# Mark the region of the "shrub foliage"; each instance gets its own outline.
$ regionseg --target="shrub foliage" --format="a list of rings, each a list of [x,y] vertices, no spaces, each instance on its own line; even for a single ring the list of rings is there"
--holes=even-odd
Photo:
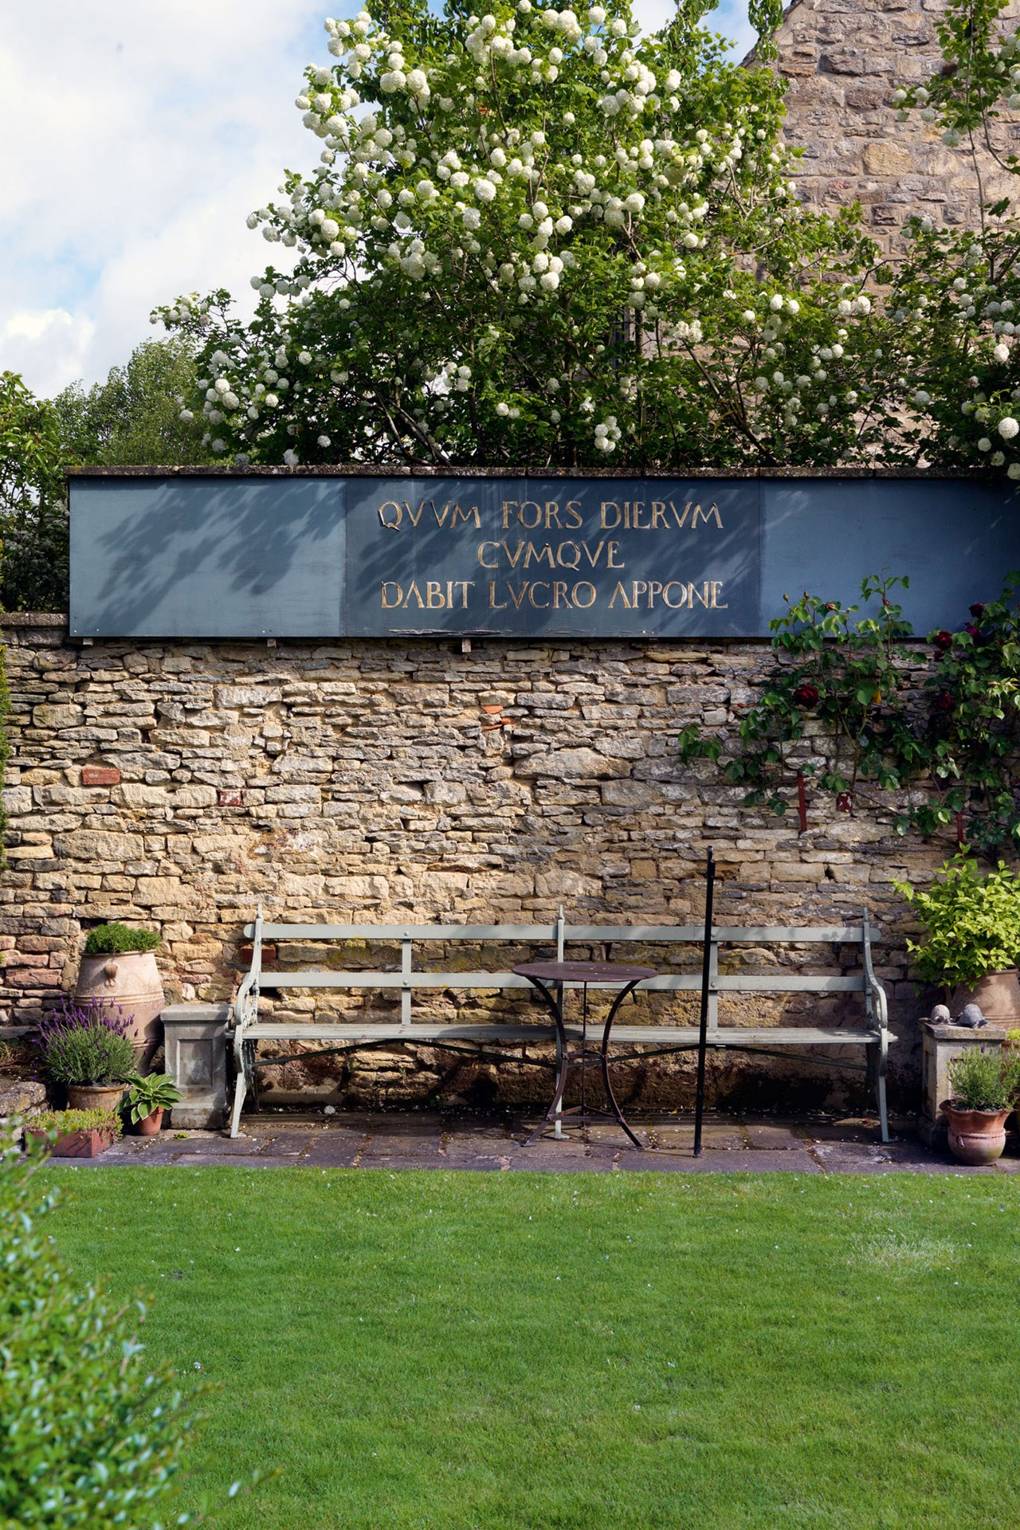
[[[1001,861],[995,869],[983,876],[974,860],[959,855],[941,869],[941,880],[935,880],[926,891],[901,882],[895,885],[914,909],[927,935],[922,942],[908,941],[908,948],[921,979],[951,987],[957,984],[973,984],[991,973],[1013,968],[1020,957],[1020,876]]]
[[[143,928],[132,928],[118,922],[112,922],[97,926],[89,932],[84,949],[84,955],[95,955],[140,952],[147,952],[155,949],[161,944],[161,938],[157,932]]]
[[[23,1155],[8,1144],[0,1152],[0,1460],[0,1526],[5,1530],[108,1530],[155,1530],[169,1505],[190,1420],[181,1397],[165,1375],[149,1368],[137,1333],[145,1311],[139,1304],[117,1309],[97,1289],[74,1282],[41,1224],[55,1197],[37,1173],[34,1154]]]

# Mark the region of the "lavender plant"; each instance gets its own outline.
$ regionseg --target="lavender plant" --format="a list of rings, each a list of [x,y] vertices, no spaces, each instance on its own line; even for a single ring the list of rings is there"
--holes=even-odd
[[[133,1071],[135,1061],[133,1044],[128,1034],[131,1018],[119,1006],[101,1001],[78,1004],[65,997],[58,1006],[41,1020],[35,1034],[45,1072],[55,1082],[74,1085],[119,1082]]]

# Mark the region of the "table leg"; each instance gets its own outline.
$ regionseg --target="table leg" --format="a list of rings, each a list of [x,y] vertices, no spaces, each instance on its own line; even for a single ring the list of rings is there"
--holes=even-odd
[[[553,1124],[555,1135],[562,1138],[562,1105],[569,1074],[569,1054],[563,1013],[564,991],[562,984],[556,984],[556,997],[540,979],[529,977],[532,986],[541,997],[553,1019],[556,1030],[556,1079],[553,1099],[546,1113],[543,1125]],[[541,1127],[527,1139],[527,1146],[541,1133]]]
[[[555,1140],[563,1141],[562,1106],[562,1092],[559,1103],[556,1107],[553,1136]],[[561,1053],[565,1051],[564,1040],[565,1032],[562,1026],[557,1026],[557,1077],[562,1068]],[[557,1006],[562,1019],[564,1006],[564,987],[561,982],[555,986]]]
[[[643,1145],[629,1126],[616,1099],[612,1086],[609,1072],[608,1053],[612,1026],[619,1009],[624,1000],[636,987],[637,980],[626,985],[622,988],[612,1004],[605,1023],[600,1052],[603,1086],[613,1114],[617,1122],[637,1149],[643,1150]]]

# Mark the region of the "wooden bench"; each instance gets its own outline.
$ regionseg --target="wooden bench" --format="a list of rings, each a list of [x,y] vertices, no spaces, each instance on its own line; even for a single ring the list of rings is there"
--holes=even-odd
[[[430,970],[415,966],[415,947],[509,945],[562,960],[568,947],[586,946],[608,960],[620,946],[696,947],[697,970],[665,972],[643,983],[636,997],[649,992],[701,993],[704,928],[693,926],[568,924],[561,913],[554,925],[336,925],[266,923],[260,909],[254,923],[244,928],[252,944],[251,963],[231,1008],[236,1072],[229,1134],[236,1137],[246,1094],[256,1086],[256,1069],[286,1061],[286,1057],[257,1057],[258,1043],[313,1042],[316,1050],[299,1056],[341,1054],[377,1047],[416,1045],[479,1056],[507,1059],[506,1047],[556,1041],[555,1028],[547,1022],[473,1022],[414,1020],[414,994],[531,989],[527,981],[508,970]],[[865,1073],[875,1092],[883,1141],[887,1141],[886,1072],[889,1033],[886,996],[874,973],[871,951],[872,930],[866,910],[858,924],[826,927],[713,927],[709,944],[707,1047],[786,1057],[838,1066]],[[860,994],[864,1014],[857,1025],[719,1025],[719,997],[742,994]],[[291,991],[397,991],[401,997],[399,1021],[273,1019],[259,1016],[262,993],[281,995]],[[720,971],[720,951],[732,948],[794,946],[859,947],[859,962],[852,973],[835,975],[784,971],[761,973]],[[367,942],[393,944],[395,961],[391,970],[342,970],[325,966],[293,971],[266,968],[263,961],[264,944],[271,941],[313,943]],[[698,1049],[697,1026],[616,1024],[611,1038],[617,1060],[654,1057]],[[810,1048],[865,1048],[866,1061],[817,1057]],[[566,1027],[569,1040],[580,1037],[580,1027]],[[531,1057],[528,1064],[556,1066]]]

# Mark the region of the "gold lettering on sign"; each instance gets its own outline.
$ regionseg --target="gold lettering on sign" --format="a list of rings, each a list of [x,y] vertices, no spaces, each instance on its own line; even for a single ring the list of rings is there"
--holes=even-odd
[[[589,609],[597,601],[598,589],[589,581],[577,581],[571,585],[567,581],[523,580],[519,582],[507,581],[501,585],[497,580],[488,580],[488,609],[495,611],[529,607],[536,610]]]
[[[710,522],[722,531],[723,525],[718,504],[714,503],[706,509],[701,505],[688,501],[681,507],[670,501],[639,501],[602,501],[600,505],[599,522],[601,530],[643,530],[696,529],[699,523],[707,526]]]
[[[458,524],[469,524],[477,530],[482,530],[479,507],[475,505],[464,507],[458,502],[446,502],[440,506],[434,500],[422,500],[415,506],[408,502],[386,501],[377,508],[379,523],[387,529],[400,530],[405,522],[416,529],[425,518],[427,524],[433,522],[439,528],[456,528]]]
[[[722,599],[723,581],[703,581],[699,583],[675,580],[663,582],[657,581],[634,580],[627,582],[617,580],[608,603],[610,609],[653,609],[659,604],[671,609],[694,609],[697,605],[710,610],[726,610],[729,605]]]
[[[452,580],[413,580],[406,584],[396,581],[382,581],[380,587],[380,604],[382,609],[390,610],[395,609],[438,610],[468,609],[470,592],[474,587],[474,581]]]
[[[625,565],[618,560],[620,549],[619,541],[600,539],[593,548],[588,542],[565,541],[557,544],[545,543],[538,545],[530,541],[518,540],[515,544],[504,538],[500,541],[485,540],[478,544],[477,559],[482,567],[493,570],[499,568],[501,559],[513,569],[520,567],[526,569],[536,564],[552,569],[561,568],[567,569],[592,568],[622,569]]]
[[[557,501],[548,501],[543,504],[532,500],[504,500],[501,505],[501,529],[507,531],[515,524],[526,530],[542,529],[575,530],[583,526],[583,515],[580,501],[571,500],[562,505]]]

